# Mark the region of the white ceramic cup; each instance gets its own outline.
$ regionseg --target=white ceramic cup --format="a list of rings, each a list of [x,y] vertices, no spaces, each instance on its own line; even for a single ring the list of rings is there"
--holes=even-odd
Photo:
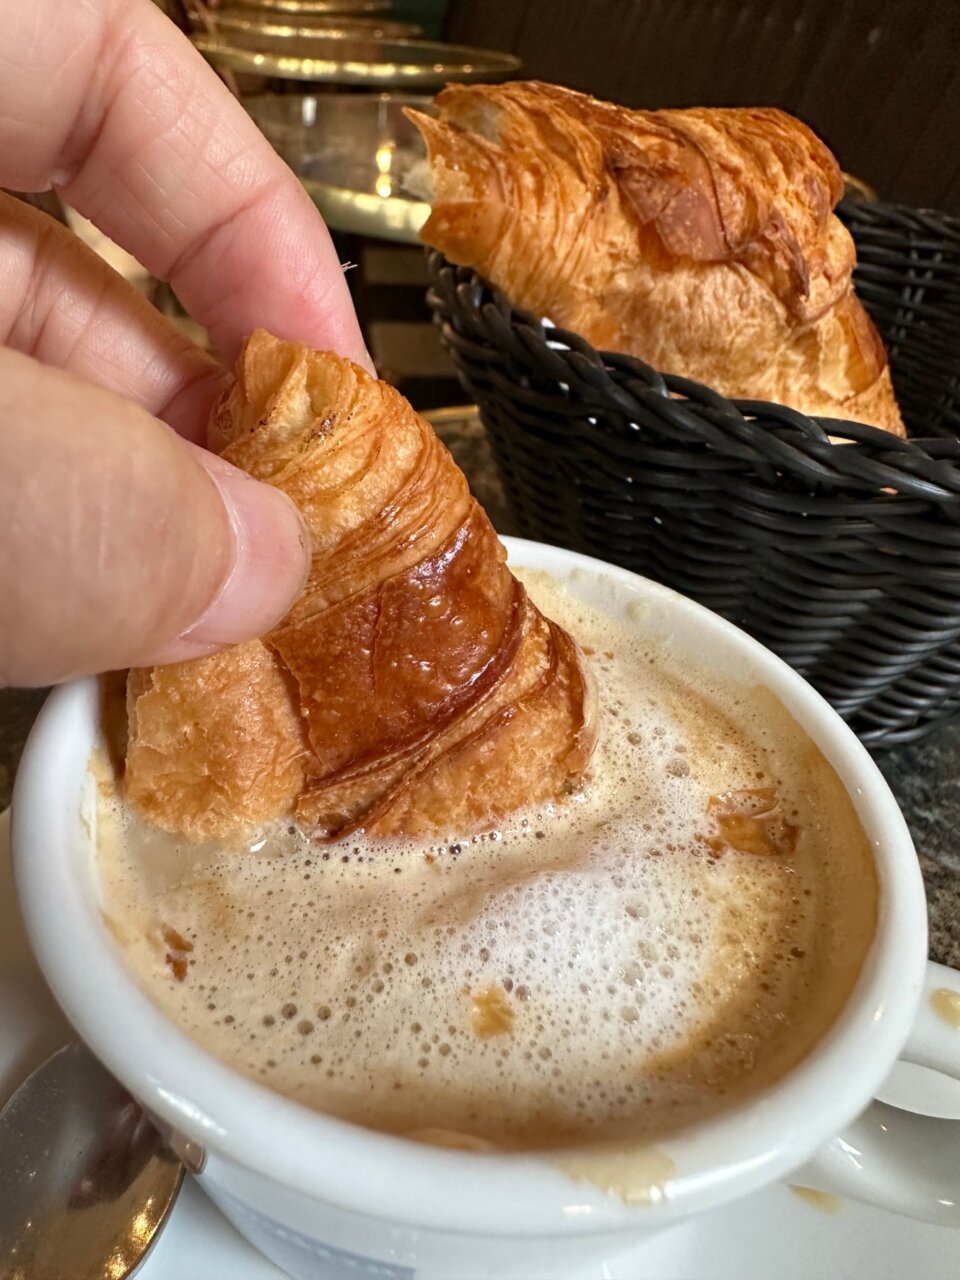
[[[25,923],[42,971],[80,1036],[196,1162],[202,1158],[201,1183],[238,1230],[298,1280],[410,1277],[426,1280],[601,1276],[605,1264],[648,1234],[784,1177],[936,1221],[960,1225],[960,1127],[874,1106],[859,1119],[902,1051],[926,1067],[960,1078],[960,1035],[921,1001],[926,971],[926,902],[915,853],[906,825],[881,775],[858,740],[807,683],[763,647],[720,618],[661,586],[589,558],[533,543],[508,540],[511,562],[559,574],[572,592],[666,646],[674,659],[710,665],[743,685],[771,689],[832,764],[851,795],[874,852],[880,888],[878,929],[859,980],[840,1016],[812,1053],[774,1085],[734,1109],[658,1143],[676,1169],[650,1203],[629,1204],[533,1155],[479,1154],[431,1148],[319,1115],[234,1072],[183,1034],[135,984],[100,913],[94,861],[95,814],[88,760],[98,737],[96,685],[89,680],[62,688],[50,697],[31,734],[17,778],[13,811],[14,870]],[[911,1124],[933,1125],[918,1136]]]

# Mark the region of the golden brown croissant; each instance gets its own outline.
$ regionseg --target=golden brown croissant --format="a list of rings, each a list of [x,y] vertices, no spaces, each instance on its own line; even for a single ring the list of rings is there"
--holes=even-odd
[[[595,700],[582,655],[568,635],[539,612],[506,566],[504,549],[448,452],[400,394],[347,361],[257,332],[245,345],[235,382],[213,415],[210,443],[232,462],[289,494],[302,513],[314,546],[312,568],[302,596],[282,623],[263,639],[183,664],[131,672],[128,681],[128,744],[124,787],[127,799],[155,825],[197,839],[222,837],[243,826],[289,813],[331,839],[361,827],[371,834],[467,833],[522,805],[555,796],[585,769],[595,741]]]
[[[428,144],[433,209],[421,236],[456,263],[473,267],[519,306],[587,338],[596,348],[632,354],[660,369],[708,384],[730,397],[771,400],[811,413],[865,422],[904,434],[881,341],[852,288],[853,241],[832,210],[844,190],[840,170],[826,146],[801,122],[775,109],[714,109],[631,111],[554,85],[518,82],[497,86],[451,85],[437,97],[438,118],[408,110]]]

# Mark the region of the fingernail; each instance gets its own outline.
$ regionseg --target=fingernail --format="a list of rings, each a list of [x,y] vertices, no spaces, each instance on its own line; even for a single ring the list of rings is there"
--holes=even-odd
[[[198,655],[219,646],[240,642],[263,634],[280,621],[303,590],[309,568],[308,536],[296,506],[282,491],[257,481],[215,455],[207,454],[201,461],[219,491],[231,522],[236,549],[232,571],[213,602],[199,620],[179,638],[178,646]]]

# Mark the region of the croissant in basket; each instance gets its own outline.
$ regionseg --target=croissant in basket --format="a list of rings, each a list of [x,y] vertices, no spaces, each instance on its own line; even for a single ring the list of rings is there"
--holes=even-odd
[[[520,806],[556,795],[584,771],[595,742],[595,696],[582,654],[570,636],[540,613],[506,565],[506,553],[447,450],[400,394],[347,361],[257,332],[245,345],[235,383],[222,400],[211,423],[211,444],[233,463],[286,492],[298,504],[313,543],[313,566],[302,596],[278,628],[261,639],[183,664],[129,672],[127,691],[128,739],[124,788],[128,801],[154,824],[194,840],[222,837],[249,824],[289,813],[330,839],[361,828],[374,835],[469,832]]]
[[[813,414],[855,420],[904,434],[883,346],[851,285],[856,253],[850,236],[832,211],[843,192],[842,173],[828,148],[801,122],[776,109],[627,110],[554,85],[518,82],[498,86],[452,85],[436,98],[437,118],[407,110],[427,141],[433,208],[421,236],[455,263],[473,268],[519,306],[585,337],[595,348],[634,355],[661,370],[708,384],[730,398],[771,400]]]

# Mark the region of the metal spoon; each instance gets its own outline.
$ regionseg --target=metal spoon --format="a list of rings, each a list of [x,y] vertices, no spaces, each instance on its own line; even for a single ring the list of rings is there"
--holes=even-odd
[[[0,1114],[0,1277],[11,1280],[125,1280],[137,1270],[168,1218],[182,1183],[184,1167],[133,1099],[83,1045],[71,1044],[54,1054],[21,1085]]]

